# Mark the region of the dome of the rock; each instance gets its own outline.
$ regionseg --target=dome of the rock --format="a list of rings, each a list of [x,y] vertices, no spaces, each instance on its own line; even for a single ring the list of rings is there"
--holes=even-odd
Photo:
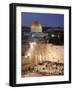
[[[33,22],[31,26],[31,32],[42,32],[42,25],[38,22]]]

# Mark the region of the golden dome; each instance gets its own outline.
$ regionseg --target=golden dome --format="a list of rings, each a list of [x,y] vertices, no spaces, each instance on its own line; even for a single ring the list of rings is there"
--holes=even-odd
[[[34,32],[42,32],[42,26],[39,22],[36,22],[32,23],[31,27],[31,31]]]

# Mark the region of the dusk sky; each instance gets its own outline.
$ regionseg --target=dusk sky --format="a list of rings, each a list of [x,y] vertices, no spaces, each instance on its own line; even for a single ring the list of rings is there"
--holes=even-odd
[[[26,26],[30,27],[33,22],[37,21],[41,23],[43,25],[41,26],[54,27],[64,27],[64,15],[62,14],[51,14],[47,13],[49,14],[39,13],[30,13],[22,12],[21,15],[21,20],[22,26]]]

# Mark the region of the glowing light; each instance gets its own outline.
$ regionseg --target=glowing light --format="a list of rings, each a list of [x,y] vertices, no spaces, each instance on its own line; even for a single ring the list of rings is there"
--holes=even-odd
[[[33,48],[35,44],[36,46],[36,42],[32,42],[31,44],[30,42],[30,47],[26,55],[25,54],[25,58],[29,58],[27,57],[31,58],[33,49],[35,48]]]
[[[25,55],[25,59],[26,58],[29,56]]]
[[[34,34],[32,34],[32,37],[34,37]]]
[[[32,56],[31,55],[29,51],[26,56],[25,54],[25,58]]]
[[[55,37],[54,33],[53,35],[52,33],[51,37]]]
[[[36,42],[32,42],[31,44],[30,42],[30,48],[33,48],[34,45],[36,45]]]

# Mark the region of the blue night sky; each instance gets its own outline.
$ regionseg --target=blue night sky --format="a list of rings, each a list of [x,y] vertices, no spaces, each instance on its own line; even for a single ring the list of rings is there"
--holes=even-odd
[[[43,25],[41,26],[54,27],[64,27],[64,15],[62,14],[51,14],[47,13],[49,14],[39,13],[30,13],[22,12],[21,15],[21,20],[22,26],[26,26],[30,27],[33,22],[37,21],[41,23]]]

